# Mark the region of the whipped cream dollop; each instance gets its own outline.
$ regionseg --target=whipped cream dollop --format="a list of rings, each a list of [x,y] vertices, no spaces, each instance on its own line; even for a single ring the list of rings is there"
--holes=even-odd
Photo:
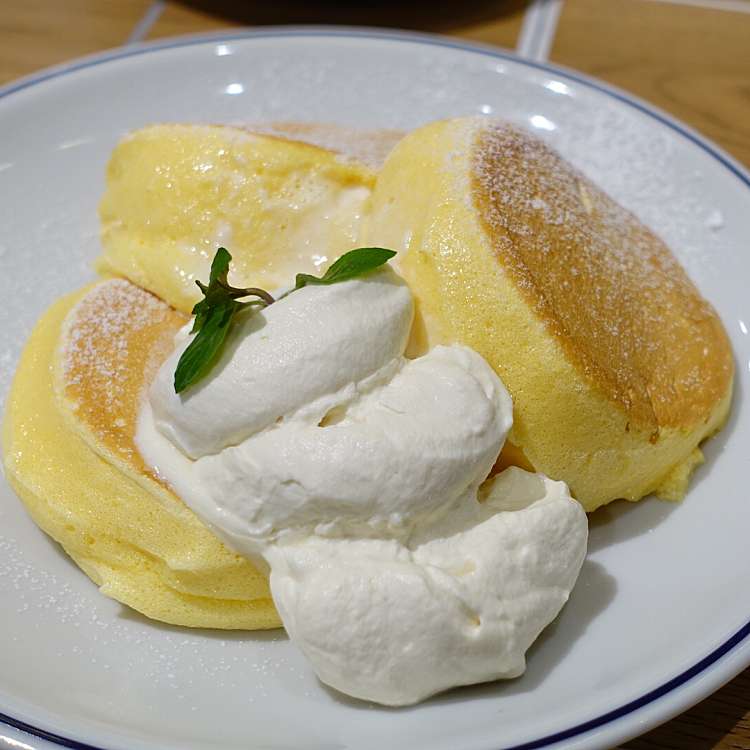
[[[586,554],[586,516],[562,483],[512,468],[485,483],[512,423],[512,401],[497,375],[477,353],[463,346],[439,346],[416,360],[403,357],[414,313],[409,288],[388,268],[364,277],[332,285],[305,287],[263,310],[240,319],[209,379],[177,396],[172,382],[178,359],[191,339],[187,327],[178,335],[175,350],[159,370],[140,411],[136,441],[145,460],[233,550],[269,565],[271,593],[287,632],[304,653],[322,681],[350,695],[388,705],[408,705],[449,687],[522,674],[527,648],[566,602]]]

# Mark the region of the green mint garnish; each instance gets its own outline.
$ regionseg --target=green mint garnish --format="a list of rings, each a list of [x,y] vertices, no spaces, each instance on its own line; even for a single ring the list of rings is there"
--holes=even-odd
[[[329,267],[325,274],[320,278],[305,274],[297,274],[296,279],[295,290],[311,284],[326,285],[352,279],[384,264],[397,254],[393,250],[375,247],[355,249],[343,255]]]
[[[195,336],[179,359],[174,377],[175,392],[180,393],[207,375],[217,360],[235,315],[240,311],[251,306],[265,307],[275,302],[274,298],[265,290],[257,288],[236,288],[229,285],[227,279],[231,255],[225,248],[220,247],[212,262],[208,285],[195,281],[205,297],[193,307],[192,313],[195,317],[191,331]],[[333,263],[321,278],[306,274],[297,274],[295,287],[278,299],[309,285],[326,285],[341,282],[361,276],[383,265],[396,255],[394,251],[381,248],[359,248],[348,252]],[[245,303],[238,300],[246,297],[257,297]]]
[[[192,330],[196,335],[181,356],[175,372],[174,381],[175,392],[179,393],[203,377],[210,369],[222,347],[234,315],[241,310],[252,305],[265,305],[273,302],[273,298],[261,289],[240,289],[232,287],[227,283],[227,278],[231,256],[225,248],[219,248],[212,262],[208,286],[196,281],[205,297],[193,307],[194,320]],[[239,297],[255,296],[260,299],[245,302],[238,302]]]

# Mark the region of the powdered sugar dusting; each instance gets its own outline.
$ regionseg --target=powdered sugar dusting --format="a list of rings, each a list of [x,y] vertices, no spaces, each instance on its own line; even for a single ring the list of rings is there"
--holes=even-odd
[[[68,385],[80,384],[86,376],[108,381],[113,387],[107,390],[108,399],[119,404],[121,395],[115,386],[126,378],[128,371],[129,339],[145,328],[163,321],[167,313],[167,306],[157,298],[125,280],[115,279],[102,283],[72,310],[67,323],[63,364],[65,378]]]
[[[562,124],[552,132],[539,131],[540,135],[596,184],[604,186],[609,195],[637,216],[639,220],[658,234],[676,254],[691,276],[698,278],[711,268],[717,249],[713,230],[702,222],[701,217],[707,216],[713,209],[707,202],[716,198],[707,192],[706,176],[700,169],[678,170],[676,165],[684,161],[683,144],[667,129],[637,127],[622,110],[607,105],[582,109],[572,105],[565,115],[550,115]],[[676,170],[681,172],[679,180],[675,176]],[[522,126],[528,127],[529,122],[521,121]]]
[[[705,221],[705,226],[713,231],[717,231],[721,230],[724,226],[724,221],[723,216],[721,211],[717,210],[713,210],[707,217]]]
[[[657,429],[661,425],[695,421],[724,393],[731,371],[731,360],[723,331],[710,306],[701,298],[666,246],[638,220],[536,138],[507,124],[481,128],[475,152],[472,194],[504,265],[512,271],[518,284],[585,372],[601,385],[635,417]]]
[[[59,640],[45,638],[44,645],[47,669],[54,673],[59,663],[63,670],[76,663],[77,672],[92,679],[102,671],[137,677],[140,683],[158,691],[170,689],[171,700],[197,711],[207,679],[218,690],[241,691],[248,704],[267,697],[275,680],[280,676],[295,681],[310,679],[299,658],[284,647],[288,639],[282,630],[248,634],[223,633],[221,639],[210,633],[173,627],[153,622],[117,603],[101,596],[83,574],[72,575],[73,567],[60,567],[52,557],[45,566],[43,550],[31,551],[15,537],[0,534],[0,595],[6,605],[4,616],[6,643],[13,644],[11,651],[23,653],[28,642],[37,642],[38,636],[29,637],[29,631],[48,633],[50,619],[61,625]],[[247,674],[254,675],[255,689],[247,690]],[[116,691],[111,694],[114,709],[118,709]],[[253,643],[253,649],[247,649],[247,640]]]
[[[267,134],[300,140],[340,154],[344,160],[357,160],[373,168],[379,168],[393,147],[404,134],[402,130],[370,130],[349,128],[339,125],[320,123],[275,122],[251,124],[245,126],[256,133]]]
[[[136,454],[132,441],[140,393],[154,366],[167,354],[172,336],[185,319],[155,296],[122,279],[111,279],[96,286],[71,310],[64,325],[61,376],[66,402],[97,435],[124,458],[133,459]]]

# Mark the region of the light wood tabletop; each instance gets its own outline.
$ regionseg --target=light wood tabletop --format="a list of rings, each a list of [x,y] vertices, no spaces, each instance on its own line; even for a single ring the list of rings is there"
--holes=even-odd
[[[349,24],[403,28],[442,33],[512,49],[528,57],[560,63],[612,83],[666,110],[709,137],[750,168],[750,0],[475,0],[400,3],[390,2],[351,4],[278,0],[272,3],[238,2],[223,0],[0,0],[0,84],[75,57],[118,46],[183,34],[269,24]],[[665,724],[623,745],[627,750],[750,750],[750,669],[698,705]]]

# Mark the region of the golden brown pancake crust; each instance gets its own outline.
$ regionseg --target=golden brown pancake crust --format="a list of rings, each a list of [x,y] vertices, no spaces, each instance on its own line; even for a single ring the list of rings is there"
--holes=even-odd
[[[690,428],[707,419],[732,384],[733,364],[728,338],[713,308],[703,299],[662,240],[539,140],[505,123],[479,129],[472,173],[471,197],[490,237],[499,260],[578,369],[611,399],[625,409],[632,424],[651,430],[655,440],[661,427]]]
[[[95,443],[128,465],[139,474],[152,474],[144,463],[134,443],[136,424],[142,392],[152,380],[159,366],[172,350],[175,332],[187,322],[187,318],[150,293],[124,280],[112,279],[96,286],[84,297],[67,320],[66,343],[60,366],[59,381],[65,401],[76,417],[94,436]]]

